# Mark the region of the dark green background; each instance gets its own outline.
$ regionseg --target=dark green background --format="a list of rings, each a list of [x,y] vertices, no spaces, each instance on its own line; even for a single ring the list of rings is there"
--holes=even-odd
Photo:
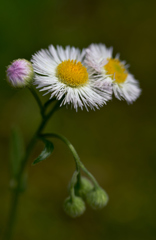
[[[100,110],[87,112],[79,110],[79,112],[65,108],[58,112],[46,127],[46,131],[57,132],[63,134],[73,143],[86,167],[90,170],[97,179],[102,187],[108,192],[110,199],[108,206],[100,211],[93,211],[88,206],[84,216],[74,220],[65,215],[62,209],[62,203],[67,194],[67,186],[75,167],[71,154],[65,146],[57,140],[54,140],[55,150],[52,156],[44,162],[32,168],[31,163],[40,152],[43,147],[42,143],[38,143],[28,164],[29,175],[28,190],[21,196],[14,240],[49,240],[54,239],[63,240],[95,240],[112,240],[152,240],[156,239],[156,164],[155,160],[156,154],[155,146],[156,142],[156,125],[155,96],[156,82],[155,71],[156,59],[154,54],[156,39],[156,1],[138,0],[125,1],[121,0],[99,1],[82,0],[76,1],[50,0],[4,1],[0,1],[0,119],[0,235],[3,234],[7,219],[10,200],[10,196],[8,186],[9,182],[8,161],[9,138],[12,125],[19,125],[26,145],[40,122],[38,106],[27,89],[19,90],[12,89],[5,80],[5,74],[6,66],[13,60],[19,58],[30,59],[32,54],[42,48],[47,48],[49,44],[69,45],[83,48],[92,43],[105,43],[108,47],[113,45],[115,54],[119,52],[122,60],[126,60],[130,65],[130,70],[140,82],[142,93],[141,97],[132,105],[114,99]],[[48,97],[41,97],[44,102]]]

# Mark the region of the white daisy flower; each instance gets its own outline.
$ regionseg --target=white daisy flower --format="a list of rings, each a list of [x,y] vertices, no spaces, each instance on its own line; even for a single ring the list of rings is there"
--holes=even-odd
[[[62,100],[61,105],[70,104],[77,110],[79,106],[82,110],[84,106],[88,111],[88,106],[92,109],[101,107],[105,102],[111,98],[111,88],[107,86],[105,87],[104,92],[100,90],[99,81],[94,80],[92,71],[88,71],[87,67],[84,64],[84,60],[85,50],[81,51],[77,48],[67,46],[64,50],[60,45],[55,49],[53,45],[50,45],[48,50],[41,50],[35,54],[32,58],[33,67],[36,73],[35,78],[35,83],[41,91],[48,91],[43,95],[51,93],[50,98],[56,97],[58,100]]]
[[[125,62],[119,60],[119,55],[117,55],[114,59],[112,56],[113,48],[108,48],[103,44],[91,44],[87,50],[85,51],[87,52],[85,62],[88,66],[92,68],[95,74],[95,78],[102,82],[103,82],[104,87],[106,85],[112,84],[113,90],[115,97],[119,99],[120,100],[124,99],[128,102],[126,103],[131,103],[136,100],[139,96],[141,92],[141,89],[139,88],[139,84],[137,80],[135,80],[134,76],[128,72],[128,65],[125,64]]]

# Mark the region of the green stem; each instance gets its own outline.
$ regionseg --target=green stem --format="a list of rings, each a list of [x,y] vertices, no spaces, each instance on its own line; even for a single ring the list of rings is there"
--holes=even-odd
[[[87,169],[80,160],[79,156],[76,151],[74,147],[70,142],[68,139],[61,135],[53,133],[49,133],[45,134],[41,134],[40,136],[45,137],[52,137],[57,138],[64,142],[70,150],[75,160],[76,164],[76,167],[79,174],[80,172],[80,168],[88,175],[94,184],[95,188],[99,188],[99,184],[98,183],[94,177]],[[80,177],[80,175],[77,176]]]
[[[8,224],[7,226],[5,239],[8,240],[10,240],[11,239],[14,225],[16,216],[16,212],[19,198],[20,190],[20,184],[23,172],[28,158],[35,144],[37,137],[36,139],[36,135],[34,135],[34,136],[31,140],[27,148],[25,157],[23,159],[19,173],[17,176],[17,186],[13,193],[12,199],[12,203],[10,211]]]
[[[32,86],[29,86],[28,88],[34,97],[37,102],[40,109],[40,111],[43,119],[45,117],[44,112],[44,106],[43,108],[42,103],[36,92]]]
[[[82,162],[80,162],[80,166],[83,171],[89,176],[87,177],[91,177],[90,178],[94,184],[95,188],[99,188],[100,187],[97,181],[93,175],[89,172]]]
[[[20,186],[21,180],[26,164],[31,152],[35,145],[37,139],[39,135],[45,126],[49,119],[54,113],[58,108],[60,104],[60,102],[58,101],[51,111],[42,120],[41,123],[38,128],[31,140],[27,148],[25,157],[22,160],[19,172],[17,176],[17,186],[13,193],[12,199],[12,203],[10,211],[8,224],[7,226],[5,238],[6,240],[10,240],[12,238],[12,234],[15,221],[16,214],[18,202],[19,197],[20,193]]]
[[[53,99],[49,99],[44,105],[44,111],[54,100],[55,102],[56,98],[51,98]]]
[[[75,171],[72,177],[70,184],[70,194],[72,201],[74,199],[75,195],[74,187],[77,180],[77,177],[79,173],[76,171]]]
[[[64,142],[68,147],[70,150],[74,158],[76,164],[76,168],[79,173],[80,169],[80,164],[79,166],[80,159],[74,147],[69,141],[68,139],[61,135],[52,133],[48,133],[46,134],[40,134],[41,137],[46,137],[44,138],[50,137],[57,138]]]

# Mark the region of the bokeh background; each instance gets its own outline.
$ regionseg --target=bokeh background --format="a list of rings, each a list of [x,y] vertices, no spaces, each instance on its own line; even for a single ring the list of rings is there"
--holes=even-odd
[[[43,147],[42,143],[38,143],[30,158],[28,165],[28,189],[21,197],[18,212],[18,216],[14,236],[15,240],[48,240],[52,239],[77,240],[111,239],[122,240],[156,240],[156,130],[155,91],[156,87],[155,70],[156,59],[154,54],[156,39],[156,33],[155,29],[156,23],[156,1],[138,0],[116,0],[103,1],[81,0],[77,1],[67,0],[32,0],[22,1],[18,0],[10,1],[1,0],[0,5],[0,235],[2,239],[7,220],[10,201],[9,182],[9,138],[12,125],[18,125],[21,130],[26,146],[40,121],[40,116],[38,107],[31,94],[27,89],[19,90],[12,89],[5,80],[5,74],[6,66],[13,60],[19,58],[25,58],[29,60],[34,53],[42,48],[47,48],[49,44],[65,46],[69,45],[83,48],[92,43],[105,43],[108,47],[113,46],[115,54],[119,52],[122,60],[126,60],[130,65],[130,70],[140,82],[142,90],[142,95],[134,104],[129,106],[126,102],[114,99],[100,110],[87,112],[82,110],[77,113],[73,110],[64,108],[56,113],[44,131],[57,132],[64,135],[73,143],[86,167],[91,171],[104,189],[108,192],[110,199],[108,206],[99,211],[91,210],[88,206],[84,216],[74,220],[65,215],[62,209],[63,200],[67,197],[67,186],[75,167],[71,154],[64,144],[54,139],[55,150],[51,157],[42,163],[32,167],[31,162],[40,152]],[[40,96],[43,102],[49,98]]]

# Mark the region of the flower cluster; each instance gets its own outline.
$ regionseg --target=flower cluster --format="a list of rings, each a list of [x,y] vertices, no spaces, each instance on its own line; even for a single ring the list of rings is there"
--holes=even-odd
[[[69,104],[76,109],[85,107],[88,111],[89,108],[93,109],[101,107],[112,99],[112,95],[114,92],[115,97],[121,100],[125,100],[129,103],[131,103],[137,99],[141,92],[138,81],[134,77],[133,75],[129,73],[127,65],[122,61],[120,61],[118,55],[114,59],[112,53],[112,48],[108,48],[103,44],[91,44],[88,48],[81,51],[77,48],[68,46],[64,49],[60,46],[55,47],[50,44],[49,49],[43,50],[43,49],[34,54],[31,61],[35,74],[34,79],[34,83],[40,91],[45,91],[45,95],[50,93],[50,100],[54,97],[58,100],[62,100],[60,106]],[[8,67],[7,72],[8,81],[12,83],[13,86],[18,87],[24,86],[24,84],[30,82],[30,76],[32,76],[32,70],[30,73],[27,65],[24,65],[25,61],[24,59],[23,62],[16,60]],[[27,74],[27,77],[24,75]]]
[[[63,207],[64,207],[64,211],[71,217],[73,218],[78,217],[82,215],[86,209],[85,202],[86,201],[89,206],[93,209],[100,209],[107,205],[108,199],[109,199],[107,194],[98,184],[95,179],[94,186],[93,184],[89,179],[85,177],[81,177],[77,172],[74,172],[73,176],[70,183],[69,194],[70,196],[65,199]]]
[[[28,146],[28,150],[21,167],[21,162],[18,160],[19,166],[16,172],[12,174],[15,179],[11,182],[11,188],[15,193],[15,206],[17,203],[19,192],[24,190],[25,186],[21,187],[24,168],[30,153],[37,139],[42,140],[45,146],[43,150],[33,163],[33,165],[42,161],[51,155],[54,149],[54,144],[46,138],[52,137],[57,138],[64,142],[68,147],[73,155],[76,165],[76,169],[71,180],[69,190],[69,195],[64,202],[64,209],[67,214],[74,218],[83,214],[86,208],[85,202],[94,209],[99,209],[107,205],[108,199],[108,195],[99,185],[94,177],[86,168],[82,163],[76,151],[70,142],[64,136],[54,133],[42,134],[42,131],[49,119],[58,108],[63,105],[72,105],[76,111],[80,108],[93,109],[98,109],[111,100],[113,95],[120,100],[126,100],[129,104],[137,99],[141,92],[138,81],[134,77],[128,70],[128,66],[124,62],[120,60],[118,55],[114,58],[112,54],[112,48],[108,48],[103,44],[91,44],[88,48],[81,51],[77,48],[68,46],[64,48],[60,46],[55,47],[51,44],[47,50],[42,49],[32,56],[31,62],[24,59],[18,59],[12,62],[7,69],[7,80],[13,87],[20,88],[27,86],[34,96],[39,106],[42,117],[42,122]],[[31,85],[36,85],[40,91],[45,91],[45,95],[50,93],[50,99],[43,105],[38,95]],[[47,108],[51,102],[58,100],[58,101],[51,110],[47,114]],[[89,178],[81,177],[81,169]]]

